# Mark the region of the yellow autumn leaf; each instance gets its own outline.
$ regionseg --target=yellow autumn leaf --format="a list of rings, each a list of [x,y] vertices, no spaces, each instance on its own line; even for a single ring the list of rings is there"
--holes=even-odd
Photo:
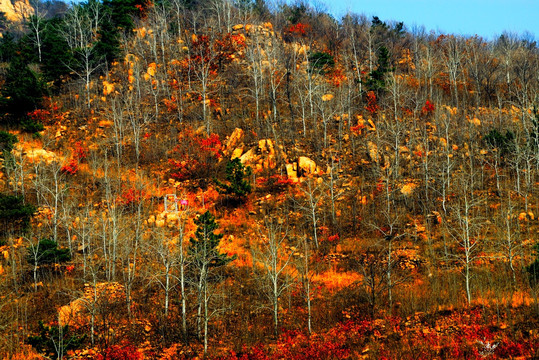
[[[439,140],[440,143],[442,147],[447,147],[447,140],[444,138],[440,137]]]
[[[157,67],[156,63],[150,63],[147,70],[147,74],[152,77],[155,76],[156,71],[156,67]]]
[[[334,97],[334,95],[332,94],[326,94],[322,96],[322,101],[327,102],[327,101],[331,101]]]
[[[142,38],[146,37],[147,29],[144,27],[136,29],[132,30],[137,34],[137,37]]]
[[[105,80],[103,82],[103,95],[107,96],[108,95],[114,91],[114,84],[109,82]]]

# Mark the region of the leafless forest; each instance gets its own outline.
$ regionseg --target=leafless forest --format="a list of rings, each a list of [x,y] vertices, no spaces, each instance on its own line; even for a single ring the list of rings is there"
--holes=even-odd
[[[276,5],[259,0],[96,0],[70,5],[35,0],[14,21],[0,16],[0,253],[0,357],[7,359],[169,359],[192,358],[231,359],[526,359],[539,357],[539,50],[533,37],[506,33],[493,40],[429,32],[395,21],[349,14],[339,20],[304,2]]]

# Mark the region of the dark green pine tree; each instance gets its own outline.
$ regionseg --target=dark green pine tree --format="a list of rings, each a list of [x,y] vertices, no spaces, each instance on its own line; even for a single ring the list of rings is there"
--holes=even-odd
[[[367,88],[371,91],[379,92],[384,90],[386,86],[386,82],[385,78],[387,73],[393,71],[390,65],[390,55],[389,51],[385,46],[381,46],[378,50],[377,54],[378,58],[377,68],[370,73],[366,83]]]
[[[214,233],[218,226],[214,217],[208,210],[194,221],[197,226],[195,237],[190,237],[190,244],[187,250],[187,255],[188,259],[196,286],[197,294],[197,334],[199,338],[204,337],[204,344],[205,353],[207,348],[209,312],[209,301],[211,297],[210,283],[218,281],[215,270],[226,265],[235,259],[235,257],[231,257],[226,254],[220,253],[218,248],[223,235]]]
[[[211,268],[223,266],[234,260],[234,257],[230,257],[226,254],[220,253],[218,247],[223,236],[223,234],[216,234],[215,231],[218,227],[214,217],[208,210],[193,221],[198,226],[194,237],[190,237],[190,244],[188,248],[188,256],[200,276],[207,276],[208,269]]]
[[[59,248],[57,243],[50,239],[41,239],[36,247],[28,247],[27,262],[33,265],[58,264],[63,263],[71,260],[70,250],[66,248]]]
[[[118,31],[113,22],[110,14],[110,10],[108,10],[102,21],[99,31],[99,39],[95,47],[97,57],[105,59],[107,64],[109,64],[116,60],[121,52],[120,47],[119,35]]]
[[[71,72],[68,66],[72,61],[72,57],[65,37],[61,35],[62,26],[65,26],[61,18],[56,17],[49,20],[47,20],[47,25],[43,33],[43,48],[41,69],[46,82],[54,82],[55,85],[59,85],[62,77],[67,75]]]
[[[535,286],[539,285],[539,243],[536,243],[534,247],[534,252],[535,260],[529,265],[525,267],[525,268],[528,273],[529,279],[532,285]]]
[[[0,158],[4,158],[5,159],[7,154],[11,152],[13,150],[14,146],[18,141],[18,138],[14,135],[10,133],[4,131],[0,131]]]
[[[104,0],[103,3],[105,10],[110,15],[113,26],[128,33],[130,33],[134,27],[134,19],[141,16],[143,11],[145,11],[148,3],[144,0]]]
[[[70,334],[68,325],[62,326],[47,326],[40,320],[38,324],[39,335],[31,336],[28,337],[27,342],[39,352],[46,355],[49,358],[62,358],[68,350],[76,349],[80,347],[86,336],[86,335],[81,336],[71,335]]]
[[[17,47],[14,36],[11,32],[6,32],[0,40],[0,60],[3,62],[11,62],[16,55]]]
[[[3,112],[11,115],[7,118],[12,122],[17,122],[23,119],[26,114],[40,107],[42,103],[43,97],[46,93],[45,87],[38,77],[28,66],[21,56],[15,56],[12,60],[5,76],[5,82],[1,92],[0,102]]]
[[[29,228],[31,218],[36,210],[34,206],[30,204],[25,204],[22,196],[17,196],[0,193],[0,246],[4,244],[5,239],[11,234],[23,232]],[[4,147],[4,151],[8,151],[9,147]]]
[[[252,173],[251,167],[244,167],[239,158],[235,158],[227,163],[226,170],[226,178],[229,184],[225,184],[215,179],[216,184],[219,188],[219,192],[225,194],[234,196],[238,199],[241,199],[251,192],[251,185],[247,179]]]

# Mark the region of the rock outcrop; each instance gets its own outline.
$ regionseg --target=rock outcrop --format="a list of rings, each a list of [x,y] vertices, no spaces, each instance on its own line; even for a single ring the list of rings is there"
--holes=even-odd
[[[0,12],[4,13],[8,21],[16,23],[21,22],[25,18],[29,16],[34,14],[34,9],[27,0],[18,0],[14,2],[10,0],[0,0]]]
[[[299,182],[302,177],[321,174],[321,170],[313,160],[305,156],[299,156],[297,160],[293,161],[289,161],[288,157],[281,146],[276,146],[271,139],[261,139],[255,146],[247,147],[244,143],[244,133],[242,129],[236,128],[226,141],[223,152],[226,158],[234,159],[239,157],[243,165],[251,167],[255,173],[259,173],[265,170],[273,169],[284,166],[286,170],[287,177],[294,182]]]

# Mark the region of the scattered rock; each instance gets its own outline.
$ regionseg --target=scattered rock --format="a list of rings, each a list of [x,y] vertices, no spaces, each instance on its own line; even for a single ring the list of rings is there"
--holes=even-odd
[[[317,167],[315,162],[309,158],[304,156],[300,156],[297,161],[298,165],[298,172],[302,171],[300,175],[309,175],[313,174],[317,172]]]
[[[252,148],[246,152],[242,155],[241,154],[240,161],[243,163],[241,164],[247,165],[254,164],[256,161],[256,149],[254,148]]]
[[[61,160],[56,154],[56,153],[40,148],[36,149],[30,149],[23,153],[30,162],[46,162],[44,163],[50,164],[53,162],[60,162]]]
[[[257,34],[261,35],[265,37],[271,37],[275,36],[273,29],[273,25],[269,22],[267,22],[262,25],[245,24],[238,24],[232,27],[233,34],[244,33],[247,35],[252,35]]]
[[[293,166],[296,164],[286,164],[286,170],[288,179],[294,182],[295,183],[299,182],[299,180],[297,174],[297,166]]]
[[[234,25],[232,28],[233,31],[238,31],[244,29],[244,25],[242,24],[236,24],[238,25]]]
[[[279,161],[286,162],[286,155],[279,146],[276,150],[276,148],[271,139],[261,139],[257,145],[251,148],[240,156],[241,163],[247,166],[251,166],[255,172],[260,172],[265,169],[272,169],[276,168]]]

